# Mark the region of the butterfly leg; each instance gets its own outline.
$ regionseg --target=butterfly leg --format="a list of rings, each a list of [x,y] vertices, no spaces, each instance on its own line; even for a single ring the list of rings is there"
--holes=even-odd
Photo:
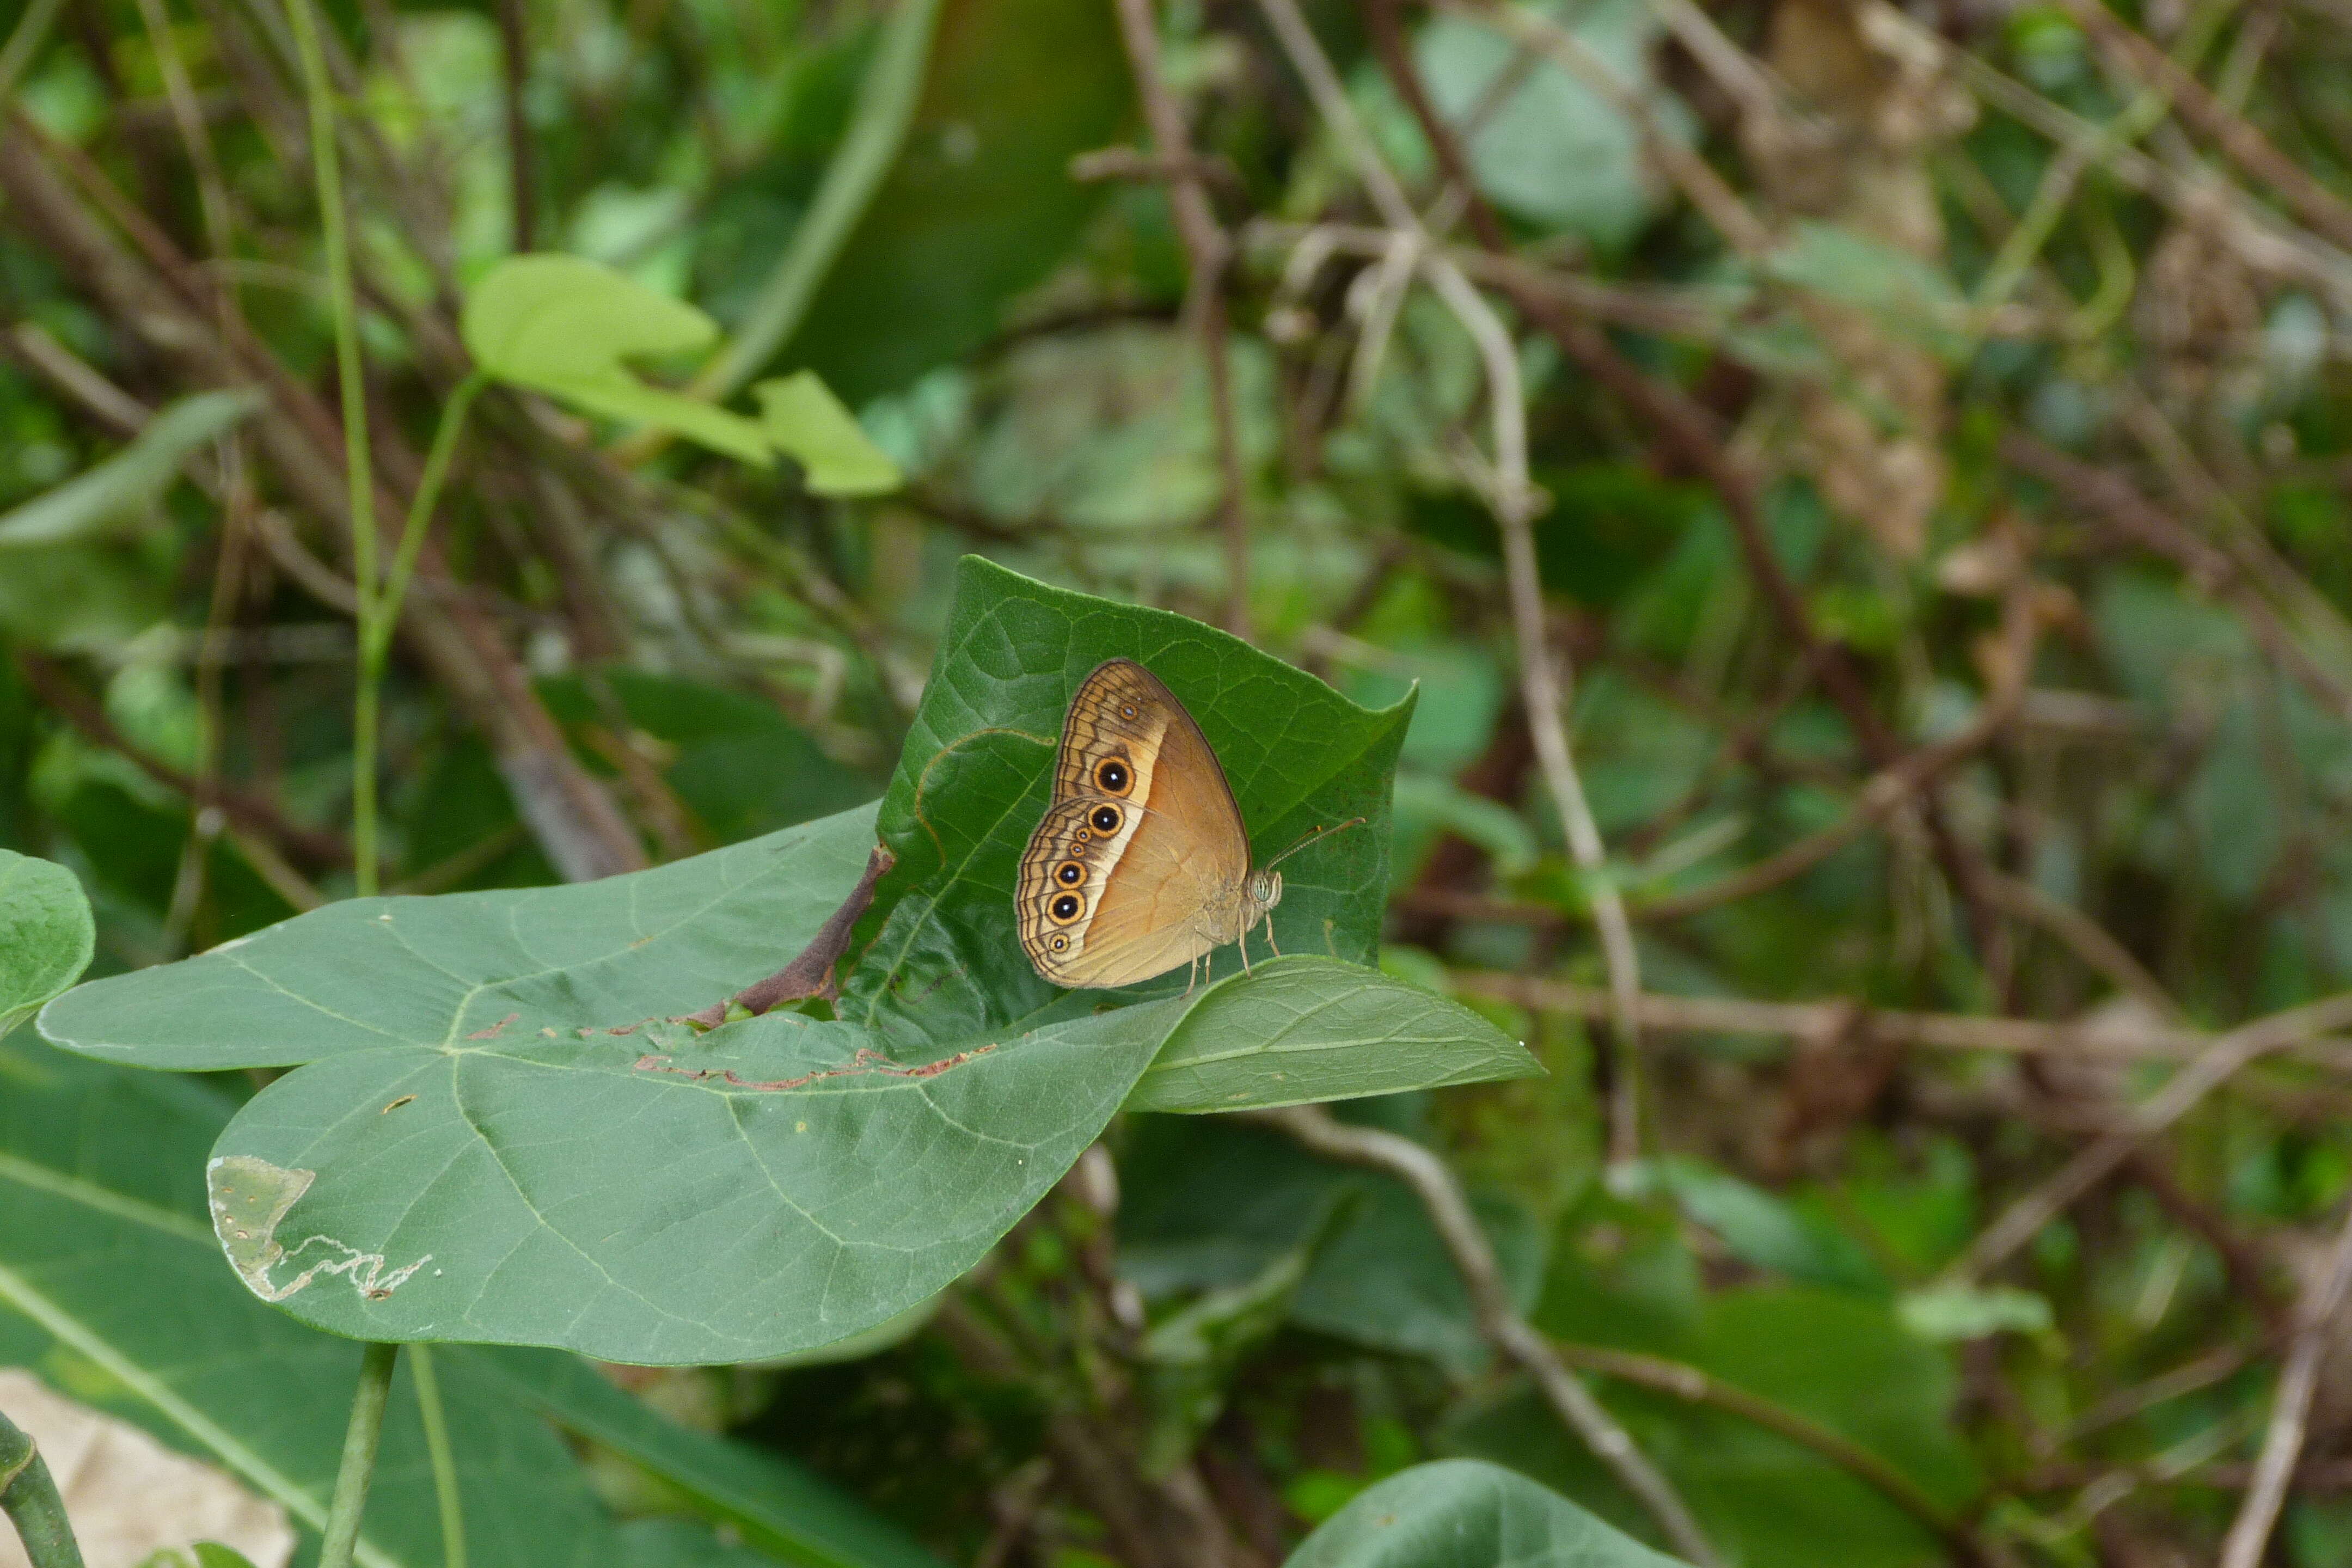
[[[1248,931],[1245,927],[1239,939],[1238,943],[1241,959],[1244,966],[1245,976],[1252,973],[1247,950]]]
[[[1265,922],[1267,930],[1267,943],[1276,957],[1281,957],[1278,946],[1275,938],[1270,915]]]
[[[1188,999],[1197,985],[1200,963],[1200,957],[1197,955],[1188,963],[1188,984],[1183,997]]]

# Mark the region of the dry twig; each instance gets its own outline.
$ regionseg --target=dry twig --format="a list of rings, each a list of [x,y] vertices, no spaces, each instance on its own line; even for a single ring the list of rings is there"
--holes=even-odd
[[[1234,250],[1209,202],[1201,163],[1192,153],[1183,110],[1166,82],[1160,60],[1157,21],[1150,0],[1117,0],[1121,33],[1160,160],[1163,162],[1181,243],[1191,272],[1186,313],[1202,344],[1220,474],[1219,515],[1225,542],[1228,578],[1225,629],[1245,639],[1251,636],[1249,600],[1249,527],[1246,510],[1246,484],[1234,403],[1223,278]]]
[[[1612,1018],[1613,1069],[1609,1142],[1610,1163],[1620,1168],[1639,1155],[1639,1024],[1632,1003],[1640,991],[1638,955],[1622,894],[1614,885],[1604,846],[1572,757],[1563,721],[1566,673],[1553,662],[1531,524],[1544,504],[1528,478],[1525,411],[1516,346],[1497,315],[1458,267],[1433,247],[1430,234],[1359,119],[1334,70],[1292,0],[1258,0],[1325,121],[1339,135],[1381,216],[1412,249],[1415,264],[1475,343],[1485,365],[1495,451],[1481,489],[1501,532],[1523,693],[1538,763],[1577,865],[1585,878],[1618,1009]]]
[[[2302,1455],[2309,1413],[2324,1358],[2336,1342],[2336,1321],[2352,1288],[2352,1210],[2347,1212],[2321,1279],[2316,1282],[2280,1374],[2264,1440],[2240,1510],[2223,1543],[2219,1568],[2259,1568],[2287,1489]]]

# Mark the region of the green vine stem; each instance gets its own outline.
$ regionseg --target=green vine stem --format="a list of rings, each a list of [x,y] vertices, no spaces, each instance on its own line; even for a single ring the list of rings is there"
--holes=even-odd
[[[362,680],[380,682],[383,664],[398,622],[399,615],[452,461],[457,439],[473,402],[489,384],[488,376],[478,368],[454,389],[442,411],[420,481],[397,545],[391,572],[379,596],[362,647]]]
[[[0,1414],[0,1510],[14,1524],[32,1568],[82,1568],[83,1559],[52,1477],[31,1436]]]
[[[363,372],[339,155],[333,92],[310,0],[286,0],[303,74],[317,199],[320,207],[339,374],[359,631],[363,647],[377,616],[378,552]],[[379,823],[376,767],[380,724],[378,687],[362,672],[354,704],[352,850],[358,891],[365,897],[377,889]]]
[[[378,1449],[385,1405],[399,1349],[397,1343],[372,1342],[365,1346],[317,1568],[351,1568]]]
[[[431,1347],[420,1342],[412,1347],[411,1365],[436,1491],[443,1538],[444,1568],[466,1568],[467,1553],[462,1500]]]

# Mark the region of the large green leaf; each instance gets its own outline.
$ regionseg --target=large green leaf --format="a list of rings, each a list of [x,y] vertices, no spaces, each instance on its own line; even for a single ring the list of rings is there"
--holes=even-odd
[[[844,1338],[923,1299],[971,1266],[1093,1139],[1171,1023],[1078,1016],[1015,1039],[1007,1030],[903,1067],[874,1056],[862,1028],[779,1012],[702,1036],[660,1020],[731,994],[803,946],[855,879],[871,837],[870,807],[657,869],[585,886],[341,903],[186,963],[101,981],[50,1006],[49,1037],[92,1055],[178,1068],[311,1064],[278,1080],[240,1111],[215,1150],[215,1184],[232,1255],[251,1284],[304,1320],[353,1336],[551,1343],[619,1361],[706,1362],[769,1357]]]
[[[1455,1459],[1414,1466],[1368,1489],[1321,1526],[1288,1558],[1285,1568],[1672,1568],[1675,1562],[1632,1540],[1558,1494],[1510,1470],[1477,1460]]]
[[[1384,890],[1386,787],[1407,705],[1374,714],[1238,642],[1179,617],[1057,592],[974,563],[879,823],[898,868],[881,883],[834,1020],[780,1011],[701,1034],[669,1020],[729,996],[799,952],[854,886],[877,827],[870,806],[656,869],[583,886],[344,902],[183,963],[96,983],[49,1005],[42,1026],[56,1043],[103,1058],[177,1068],[297,1066],[242,1110],[213,1151],[215,1214],[228,1257],[254,1291],[312,1324],[363,1338],[539,1343],[647,1363],[764,1359],[842,1341],[917,1305],[973,1264],[1091,1142],[1189,1010],[1198,1015],[1162,1102],[1236,1108],[1529,1070],[1527,1055],[1472,1016],[1341,960],[1370,954]],[[1110,653],[1141,654],[1192,700],[1230,769],[1248,820],[1282,837],[1357,815],[1370,822],[1299,857],[1276,922],[1289,944],[1330,954],[1236,976],[1237,952],[1218,955],[1223,979],[1188,997],[1173,974],[1129,993],[1063,994],[1038,978],[1010,932],[1013,863],[1043,806],[1046,771],[1070,685]]]
[[[877,822],[880,837],[898,857],[859,931],[864,956],[846,986],[842,1016],[863,1018],[891,1039],[938,1044],[1025,1020],[1184,989],[1181,971],[1126,992],[1066,995],[1038,976],[1009,932],[1018,858],[1049,799],[1050,766],[1072,690],[1102,660],[1123,656],[1145,662],[1187,706],[1218,754],[1261,863],[1313,832],[1363,816],[1366,826],[1330,836],[1284,864],[1285,898],[1271,920],[1279,948],[1366,965],[1375,957],[1387,885],[1390,782],[1412,700],[1374,712],[1229,636],[1181,616],[1047,587],[977,558],[966,558],[933,672]],[[1239,972],[1238,949],[1215,953],[1213,974]]]
[[[77,878],[63,867],[0,848],[0,1036],[5,1036],[17,1024],[73,983],[89,964],[94,948],[94,927],[89,907]]]
[[[146,1427],[165,1443],[223,1467],[314,1532],[323,1521],[361,1352],[349,1342],[316,1333],[255,1301],[221,1266],[206,1212],[201,1163],[235,1103],[200,1082],[79,1060],[26,1040],[0,1047],[0,1363],[27,1365],[62,1393]],[[474,1560],[505,1568],[589,1568],[750,1563],[719,1548],[708,1528],[664,1528],[660,1556],[643,1552],[642,1529],[613,1525],[558,1436],[531,1406],[560,1415],[562,1400],[520,1398],[506,1363],[464,1352],[441,1353],[436,1363]],[[773,1521],[763,1543],[805,1563],[911,1568],[926,1561],[881,1524],[789,1465],[678,1429],[605,1385],[641,1448],[684,1446],[672,1472],[722,1472],[738,1492],[735,1510]],[[404,1355],[391,1403],[359,1556],[367,1568],[428,1568],[442,1562],[440,1526],[417,1399]]]

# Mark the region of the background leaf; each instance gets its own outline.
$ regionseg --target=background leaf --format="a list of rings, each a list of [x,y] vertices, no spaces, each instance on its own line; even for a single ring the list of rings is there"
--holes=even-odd
[[[78,879],[63,867],[0,848],[0,1037],[71,984],[89,963],[93,952],[94,927],[89,906]]]
[[[623,364],[631,356],[676,354],[709,346],[719,329],[704,312],[690,304],[655,292],[623,274],[582,258],[544,254],[511,258],[492,269],[467,294],[460,328],[467,346],[481,371],[509,384],[551,395],[585,412],[622,422],[664,427],[750,464],[763,465],[771,459],[767,439],[758,422],[687,396],[648,385]]]
[[[1645,1548],[1567,1500],[1512,1471],[1474,1460],[1446,1460],[1415,1467],[1372,1486],[1321,1526],[1287,1560],[1286,1568],[1667,1568],[1675,1561]]]
[[[805,469],[809,490],[821,496],[860,496],[884,493],[898,488],[903,480],[896,464],[867,437],[856,419],[814,373],[803,370],[790,377],[760,382],[752,388],[761,406],[761,422],[770,441]]]
[[[122,526],[145,523],[190,455],[260,408],[263,399],[253,392],[218,392],[194,395],[157,412],[122,450],[36,499],[0,515],[0,554],[86,542]]]
[[[1113,140],[1130,111],[1132,91],[1111,13],[1085,0],[941,0],[922,95],[898,157],[785,347],[785,360],[807,364],[852,404],[903,388],[927,370],[973,347],[998,329],[1011,297],[1044,279],[1103,200],[1099,192],[1069,177],[1069,159]]]

